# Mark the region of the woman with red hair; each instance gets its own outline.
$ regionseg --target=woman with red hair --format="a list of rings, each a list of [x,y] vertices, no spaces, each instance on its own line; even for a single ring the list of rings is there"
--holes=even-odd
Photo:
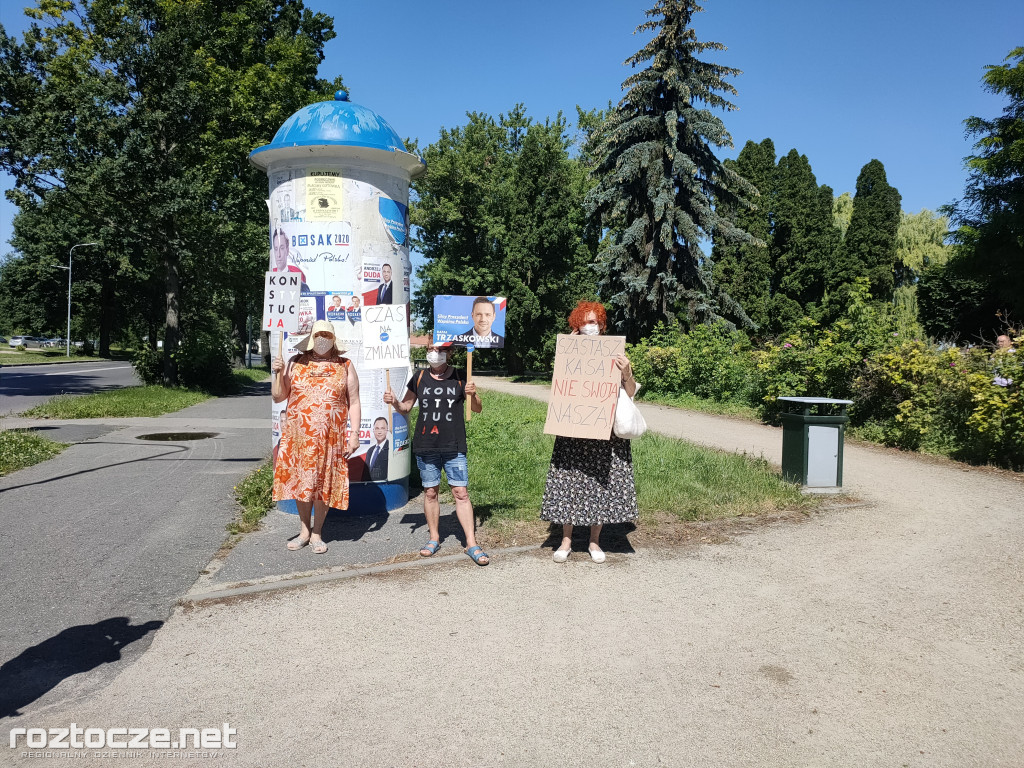
[[[595,563],[605,562],[605,555],[598,542],[603,524],[631,522],[637,520],[638,512],[630,442],[612,434],[609,440],[556,437],[542,502],[541,519],[562,526],[562,542],[552,555],[555,562],[566,562],[570,556],[573,526],[590,526],[589,554]],[[569,322],[572,334],[595,335],[604,333],[608,324],[605,309],[601,303],[580,301],[570,315]],[[621,386],[631,398],[637,389],[630,362],[624,354],[615,358],[622,377]]]

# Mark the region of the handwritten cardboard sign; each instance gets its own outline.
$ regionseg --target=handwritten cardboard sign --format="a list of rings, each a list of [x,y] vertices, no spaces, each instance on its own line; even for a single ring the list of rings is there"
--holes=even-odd
[[[610,439],[621,376],[614,357],[625,352],[625,336],[591,336],[558,334],[553,380],[544,432],[548,434],[589,439]]]
[[[407,308],[407,304],[381,304],[364,306],[362,310],[363,342],[363,352],[362,365],[368,368],[391,368],[409,365],[409,342]]]
[[[295,333],[299,331],[299,311],[302,276],[296,272],[265,272],[265,283],[263,321],[262,330]]]

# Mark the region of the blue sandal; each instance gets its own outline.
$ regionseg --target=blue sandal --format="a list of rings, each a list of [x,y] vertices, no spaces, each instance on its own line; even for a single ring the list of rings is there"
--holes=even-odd
[[[471,557],[476,564],[480,566],[485,566],[489,564],[490,556],[485,552],[484,552],[480,546],[474,546],[466,550],[466,554]],[[482,558],[487,558],[487,562],[481,562]]]
[[[437,552],[441,543],[435,540],[430,540],[421,548],[420,553],[421,557],[427,557],[431,556]],[[425,550],[428,554],[423,554]]]

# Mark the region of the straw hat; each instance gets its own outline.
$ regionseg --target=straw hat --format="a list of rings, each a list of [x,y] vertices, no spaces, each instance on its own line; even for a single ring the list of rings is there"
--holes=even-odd
[[[346,350],[339,346],[339,340],[332,322],[325,320],[317,320],[313,325],[309,334],[297,342],[295,346],[296,349],[303,352],[308,352],[313,350],[313,342],[316,334],[325,332],[331,334],[335,341],[334,348],[338,353],[342,353]]]

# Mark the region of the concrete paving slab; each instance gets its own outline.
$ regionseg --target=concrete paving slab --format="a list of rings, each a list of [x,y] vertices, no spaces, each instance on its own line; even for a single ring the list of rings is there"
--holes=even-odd
[[[420,499],[414,498],[409,504],[388,514],[360,515],[334,510],[329,512],[322,536],[330,549],[324,555],[314,555],[309,547],[294,551],[288,550],[286,544],[300,531],[297,516],[275,509],[269,512],[260,530],[247,534],[230,552],[219,569],[215,563],[200,589],[221,588],[283,576],[305,575],[338,568],[356,568],[374,564],[393,562],[399,558],[417,558],[419,550],[429,537]],[[442,505],[441,527],[442,545],[439,555],[461,553],[464,547],[461,528],[455,518],[453,505]]]

